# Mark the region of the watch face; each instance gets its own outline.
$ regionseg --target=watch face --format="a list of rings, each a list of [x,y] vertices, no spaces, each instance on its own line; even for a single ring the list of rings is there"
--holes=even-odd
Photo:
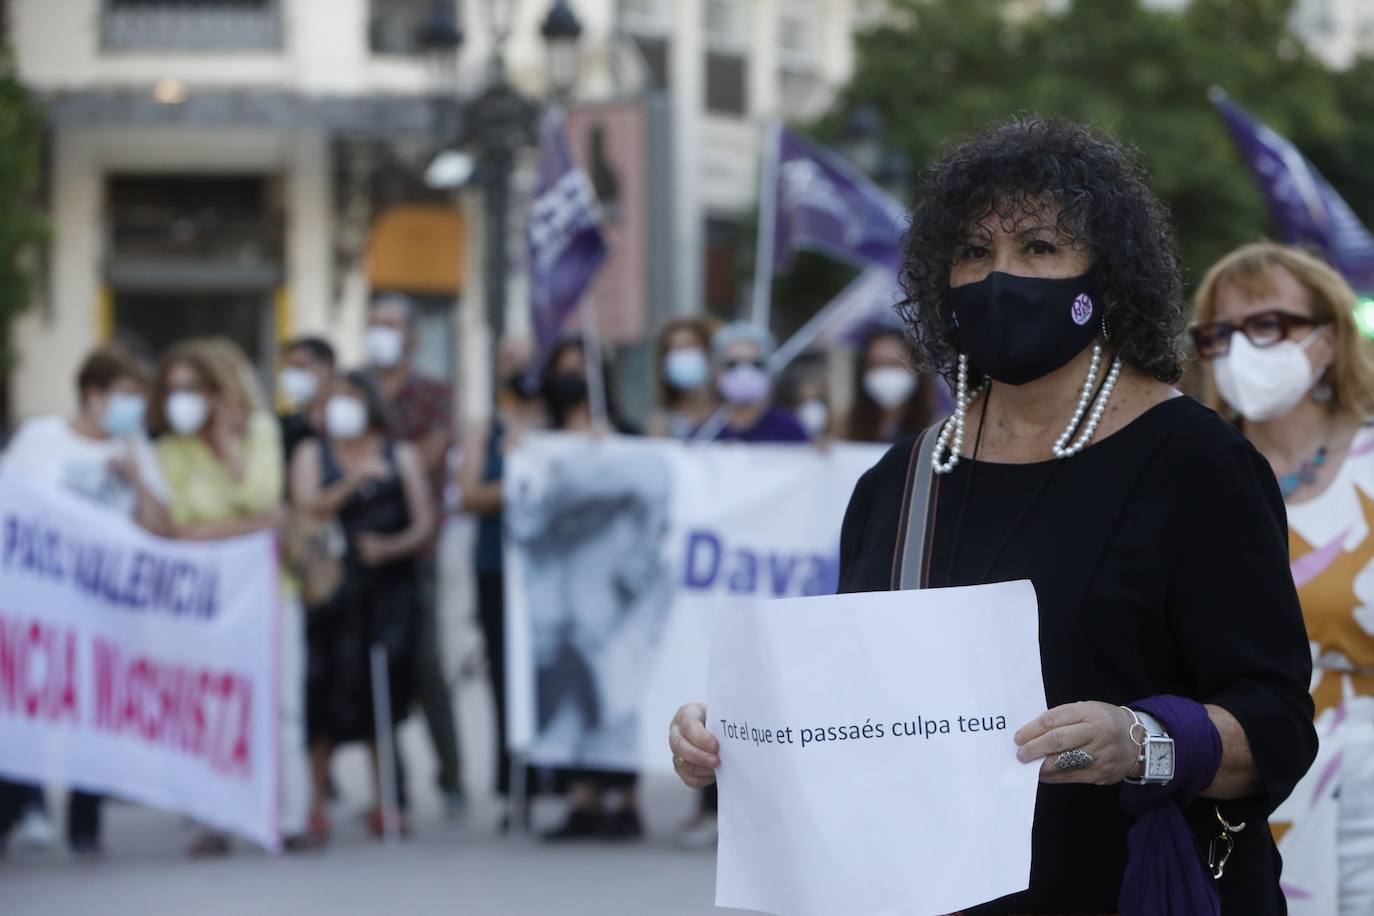
[[[1151,741],[1147,754],[1147,777],[1168,779],[1174,776],[1174,749],[1171,741]]]

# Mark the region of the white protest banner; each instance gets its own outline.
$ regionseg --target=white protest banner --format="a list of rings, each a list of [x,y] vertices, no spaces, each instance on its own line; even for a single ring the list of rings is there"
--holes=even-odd
[[[121,516],[93,506],[78,497],[0,473],[0,774],[10,779],[67,785],[181,812],[269,847],[277,848],[279,593],[276,549],[271,534],[207,543],[175,542],[152,537]]]
[[[1044,710],[1035,592],[1028,581],[985,586],[833,596],[720,608],[714,611],[707,726],[721,742],[719,843],[716,904],[789,916],[940,916],[1027,888],[1039,767],[1017,762],[1014,731]]]
[[[823,451],[804,445],[688,444],[663,440],[547,434],[527,437],[507,459],[505,479],[505,567],[510,748],[527,752],[538,766],[671,771],[671,756],[665,749],[666,726],[679,704],[705,696],[709,610],[719,604],[833,592],[837,580],[839,529],[855,481],[880,458],[884,447],[840,444]]]

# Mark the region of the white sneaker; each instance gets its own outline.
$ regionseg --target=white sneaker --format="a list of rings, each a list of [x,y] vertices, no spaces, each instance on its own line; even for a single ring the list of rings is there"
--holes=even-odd
[[[681,846],[687,849],[698,850],[714,847],[717,843],[718,835],[717,817],[712,814],[695,816],[680,829],[678,836],[678,841]]]
[[[50,820],[44,812],[37,808],[29,808],[12,833],[18,847],[33,850],[49,850],[57,845],[57,834]]]
[[[461,792],[444,793],[444,813],[447,820],[451,823],[461,822],[466,817],[468,810],[468,803],[465,794]]]

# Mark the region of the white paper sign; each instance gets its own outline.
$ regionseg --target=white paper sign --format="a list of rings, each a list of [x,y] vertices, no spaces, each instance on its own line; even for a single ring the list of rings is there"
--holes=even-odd
[[[1017,762],[1014,731],[1045,709],[1035,592],[1028,580],[979,587],[829,596],[720,606],[713,613],[708,726],[721,742],[717,905],[794,916],[940,916],[1028,888],[1038,767]]]

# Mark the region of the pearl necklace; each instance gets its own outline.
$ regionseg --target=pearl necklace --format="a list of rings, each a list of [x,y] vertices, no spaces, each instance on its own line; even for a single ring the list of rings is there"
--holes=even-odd
[[[1119,356],[1114,358],[1100,392],[1094,397],[1102,362],[1102,346],[1095,343],[1088,375],[1081,389],[1078,402],[1071,419],[1052,447],[1053,456],[1060,459],[1072,457],[1082,451],[1091,441],[1104,415],[1109,400],[1120,375],[1122,364]],[[986,385],[971,393],[968,389],[968,361],[966,355],[961,354],[958,362],[955,411],[941,428],[934,455],[933,468],[936,474],[947,474],[958,465],[964,440],[968,407],[983,390]],[[1070,440],[1086,414],[1088,419],[1077,438],[1071,445]]]

